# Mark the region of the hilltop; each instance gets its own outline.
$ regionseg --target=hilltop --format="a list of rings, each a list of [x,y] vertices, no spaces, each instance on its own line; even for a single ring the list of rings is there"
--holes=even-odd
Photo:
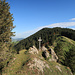
[[[56,27],[58,28],[44,28],[32,35],[27,38],[22,40],[17,44],[13,47],[18,51],[23,49],[27,49],[32,46],[35,45],[38,49],[38,38],[41,37],[42,39],[42,45],[46,44],[47,43],[50,45],[52,45],[54,41],[57,37],[57,35],[62,36],[68,37],[69,38],[73,40],[75,40],[75,30],[70,29],[66,28],[60,28]]]
[[[25,38],[12,38],[12,42],[15,42],[23,40]]]
[[[2,74],[4,75],[8,74],[6,75],[31,75],[29,74],[34,75],[72,75],[72,73],[75,74],[75,57],[74,59],[75,55],[75,37],[72,36],[75,36],[75,31],[70,29],[60,28],[45,28],[41,30],[27,38],[20,41],[18,42],[20,43],[14,44],[14,46],[11,45],[10,50],[11,48],[11,54],[10,59],[7,60],[7,64],[2,68]],[[38,39],[41,35],[42,41],[42,46],[41,44],[42,48],[44,45],[46,51],[38,51]],[[54,57],[49,53],[52,53],[48,51],[53,50],[54,53],[55,51],[55,53]],[[34,49],[34,54],[32,51],[33,47]],[[33,46],[33,45],[36,47],[35,49]],[[53,57],[54,59],[50,59]],[[44,55],[45,54],[47,55]],[[38,64],[39,63],[41,64]]]
[[[49,46],[53,48],[59,58],[58,62],[66,66],[70,67],[73,72],[75,72],[75,67],[73,67],[75,63],[74,59],[75,61],[74,55],[75,57],[75,49],[74,51],[75,47],[75,40],[74,42],[75,38],[74,35],[75,37],[75,30],[65,28],[61,28],[55,27],[57,28],[44,28],[32,35],[27,38],[22,40],[17,44],[14,46],[14,48],[17,52],[18,54],[20,50],[25,49],[30,50],[28,49],[34,45],[35,45],[37,49],[38,47],[38,38],[41,37],[42,39],[42,46],[44,46],[48,48]],[[71,63],[68,63],[69,62]]]
[[[14,55],[14,57],[9,61],[8,66],[4,67],[2,71],[2,75],[73,75],[69,67],[64,66],[54,61],[50,61],[48,60],[52,57],[51,56],[50,54],[49,57],[45,59],[42,55],[42,51],[37,52],[39,53],[33,54],[35,53],[30,53],[29,51],[24,49],[25,50],[21,50],[19,53],[19,54]]]

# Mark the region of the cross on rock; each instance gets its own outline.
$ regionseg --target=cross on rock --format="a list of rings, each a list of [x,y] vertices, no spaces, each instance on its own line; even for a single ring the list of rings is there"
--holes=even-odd
[[[38,40],[39,42],[39,52],[41,48],[41,42],[42,40],[40,36]]]

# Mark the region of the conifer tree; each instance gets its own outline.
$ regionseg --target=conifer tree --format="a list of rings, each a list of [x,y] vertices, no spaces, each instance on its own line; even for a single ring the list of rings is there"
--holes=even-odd
[[[12,15],[14,14],[11,14],[9,8],[10,10],[10,7],[7,1],[6,3],[6,0],[0,0],[0,42],[2,45],[6,42],[10,42],[11,40],[11,36],[13,36],[12,28],[13,29],[14,28],[13,24],[13,20],[14,22]]]
[[[12,13],[11,15],[9,8],[10,10],[10,7],[8,3],[8,2],[5,1],[7,0],[0,0],[0,72],[3,67],[5,63],[6,65],[5,58],[7,60],[9,58],[10,54],[8,51],[9,51],[9,48],[7,43],[5,42],[11,42],[11,35],[12,37],[14,32],[12,32],[12,29],[16,26],[13,26],[13,20]]]

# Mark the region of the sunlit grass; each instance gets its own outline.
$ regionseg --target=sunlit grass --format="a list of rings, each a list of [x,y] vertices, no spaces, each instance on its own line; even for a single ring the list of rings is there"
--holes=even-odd
[[[18,71],[20,68],[21,70],[22,64],[22,63],[26,61],[27,59],[27,55],[26,55],[23,53],[27,50],[21,50],[19,54],[14,55],[14,57],[9,63],[8,67],[6,67],[5,71],[7,75],[11,74],[9,75],[11,75]],[[3,72],[3,74],[4,74],[4,73]]]
[[[34,55],[36,54],[30,54],[26,51],[28,50],[23,49],[25,50],[22,50],[18,53],[20,54],[14,54],[13,59],[10,60],[8,64],[8,66],[3,69],[2,75],[38,75],[38,73],[34,70],[30,70],[28,66],[26,65],[28,62],[32,62],[30,61],[34,59],[32,58],[37,58],[41,60],[42,61],[46,62],[49,66],[51,68],[45,68],[43,73],[41,72],[39,72],[39,75],[72,75],[70,74],[71,70],[65,66],[59,64],[59,63],[51,61],[45,60],[43,56],[42,58],[42,51],[39,51],[39,54]],[[63,50],[67,50],[72,47],[72,44],[75,44],[75,41],[65,38],[67,37],[61,36],[63,37],[58,37],[55,42],[56,42],[55,44],[58,45],[56,44],[57,43],[62,43],[63,45]],[[61,68],[62,72],[58,71],[60,70],[55,67],[57,65]],[[55,48],[52,46],[48,46],[53,49]]]

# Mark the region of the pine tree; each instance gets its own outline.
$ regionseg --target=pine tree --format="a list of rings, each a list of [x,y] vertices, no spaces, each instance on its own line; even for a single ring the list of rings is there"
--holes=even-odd
[[[11,36],[15,36],[13,35],[14,31],[13,33],[12,30],[15,26],[13,26],[13,20],[14,22],[12,15],[12,13],[11,15],[9,8],[10,10],[10,7],[8,3],[8,2],[5,1],[7,0],[0,0],[0,70],[1,70],[3,66],[1,65],[7,62],[4,62],[5,59],[9,59],[8,58],[10,55],[9,51],[8,53],[9,49],[8,43],[9,44],[8,42],[11,42]]]
[[[11,36],[14,36],[12,30],[14,28],[13,24],[13,20],[14,22],[12,15],[14,14],[11,14],[9,8],[10,10],[10,7],[8,3],[8,2],[5,1],[7,0],[0,0],[0,42],[2,45],[6,42],[10,42],[11,40]]]

